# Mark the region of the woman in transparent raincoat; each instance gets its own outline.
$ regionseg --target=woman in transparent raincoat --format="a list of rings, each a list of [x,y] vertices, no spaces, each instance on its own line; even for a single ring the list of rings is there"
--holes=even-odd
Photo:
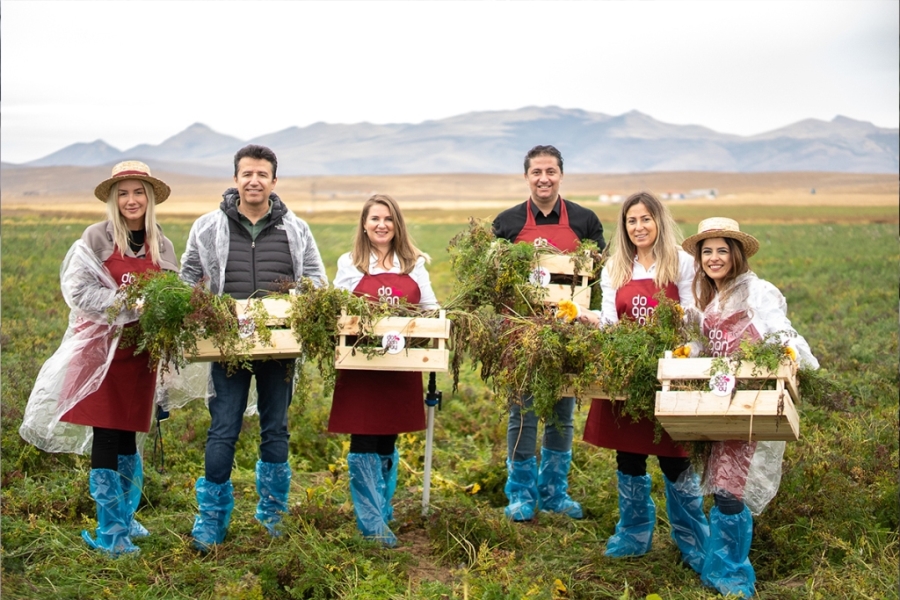
[[[25,440],[46,451],[83,453],[91,446],[90,496],[96,501],[98,526],[94,538],[86,530],[81,534],[90,547],[112,555],[139,551],[131,539],[148,535],[148,531],[134,519],[143,484],[143,466],[137,447],[137,433],[149,432],[156,387],[156,365],[150,365],[147,353],[135,354],[134,347],[118,347],[124,327],[136,326],[137,311],[115,310],[119,288],[133,280],[135,274],[149,271],[178,270],[174,248],[155,221],[155,207],[170,195],[170,186],[153,176],[145,163],[127,160],[113,167],[112,176],[99,184],[93,193],[107,205],[108,220],[89,226],[69,250],[61,268],[61,286],[64,299],[71,309],[68,327],[59,349],[42,366],[27,404],[20,434]]]
[[[694,256],[697,270],[693,285],[695,305],[693,317],[698,318],[705,340],[691,343],[690,355],[699,355],[703,346],[711,356],[729,356],[737,350],[742,340],[758,341],[770,334],[777,334],[785,345],[790,356],[807,368],[818,368],[818,363],[804,338],[797,334],[787,316],[786,299],[774,285],[757,277],[749,268],[747,260],[759,250],[759,243],[754,237],[741,231],[737,222],[726,218],[711,218],[700,222],[697,234],[686,239],[681,247]],[[780,482],[784,442],[754,442],[731,440],[713,443],[704,478],[706,491],[713,494],[715,504],[710,513],[710,536],[701,574],[702,582],[722,593],[750,597],[755,594],[755,572],[748,559],[752,533],[752,515],[760,513],[776,493]]]

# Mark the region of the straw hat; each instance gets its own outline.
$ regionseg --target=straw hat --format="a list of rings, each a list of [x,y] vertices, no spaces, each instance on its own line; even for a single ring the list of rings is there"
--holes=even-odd
[[[698,233],[685,239],[681,247],[691,255],[695,255],[700,244],[703,240],[711,238],[733,238],[742,244],[746,257],[753,256],[759,249],[759,241],[751,235],[740,231],[738,222],[730,218],[715,217],[701,221],[698,226]]]
[[[145,163],[138,161],[125,161],[117,164],[112,168],[112,176],[99,184],[95,189],[95,196],[104,203],[108,200],[110,190],[116,182],[131,179],[136,179],[148,182],[153,187],[156,198],[156,204],[160,204],[166,200],[171,193],[171,189],[165,182],[152,176],[149,168]]]

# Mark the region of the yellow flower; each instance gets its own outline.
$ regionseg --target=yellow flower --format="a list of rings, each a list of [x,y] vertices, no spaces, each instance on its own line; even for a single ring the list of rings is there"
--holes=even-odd
[[[792,361],[796,361],[797,359],[797,354],[795,349],[787,345],[784,349],[784,354],[788,356]]]
[[[683,318],[684,316],[684,311],[680,304],[675,304],[674,307],[674,311],[678,317],[679,318]]]
[[[579,316],[580,312],[579,306],[570,300],[561,300],[558,305],[558,309],[555,315],[556,318],[563,320],[566,322],[571,322]]]
[[[689,346],[684,345],[678,347],[674,349],[673,354],[674,358],[689,358],[691,351]]]

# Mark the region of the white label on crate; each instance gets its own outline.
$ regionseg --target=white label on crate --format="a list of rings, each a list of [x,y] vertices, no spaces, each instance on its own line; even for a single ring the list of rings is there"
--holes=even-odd
[[[248,316],[242,316],[238,318],[239,335],[243,340],[253,335],[255,332],[256,325],[252,318]]]
[[[545,268],[539,266],[532,271],[529,280],[532,285],[547,287],[550,282],[550,272]]]
[[[382,337],[382,346],[388,354],[399,354],[405,347],[405,336],[396,331],[389,331]]]
[[[720,371],[714,374],[711,378],[709,384],[711,392],[715,395],[725,397],[731,394],[735,386],[736,378],[729,373]]]

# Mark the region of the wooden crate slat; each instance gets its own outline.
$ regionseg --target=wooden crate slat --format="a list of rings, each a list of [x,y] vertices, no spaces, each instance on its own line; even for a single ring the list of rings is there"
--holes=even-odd
[[[378,356],[368,357],[360,349],[356,349],[355,356],[352,347],[338,346],[335,353],[335,365],[337,369],[358,370],[367,370],[447,372],[449,367],[449,349],[407,348],[397,354],[386,354]]]
[[[710,392],[690,391],[656,392],[656,417],[672,438],[677,441],[717,440],[792,441],[799,439],[799,416],[789,394],[783,393],[783,415],[778,416],[779,391],[773,390],[756,391],[746,390],[736,392],[733,399],[729,396],[718,396]]]
[[[407,337],[443,339],[448,339],[450,334],[450,321],[445,318],[405,317],[387,317],[381,319],[374,324],[371,331],[366,332],[367,335],[381,336],[390,331],[397,331]],[[351,315],[339,317],[338,324],[341,335],[360,335],[359,325],[360,317]]]
[[[792,376],[785,378],[785,385],[794,401],[795,402],[800,403],[800,396],[798,374],[798,363],[793,360],[790,366]]]
[[[551,274],[566,275],[575,275],[575,263],[573,259],[570,255],[562,254],[541,254],[538,259],[538,264],[542,267],[546,268]],[[589,260],[586,266],[588,270],[579,270],[577,275],[585,277],[590,275],[590,271],[593,266],[593,260]]]
[[[258,343],[246,354],[253,360],[260,360],[269,358],[276,359],[296,358],[302,354],[301,347],[294,337],[293,332],[288,329],[272,329],[271,334],[271,346],[265,346]],[[222,360],[221,353],[209,339],[199,340],[197,345],[198,351],[197,355],[185,357],[190,361],[199,362],[208,362]]]
[[[549,304],[557,305],[562,300],[571,300],[580,306],[584,309],[590,309],[591,290],[589,286],[575,286],[573,291],[572,285],[562,284],[550,284],[546,287],[547,293],[543,300]]]
[[[607,392],[603,389],[599,387],[594,387],[592,386],[584,389],[583,393],[577,396],[582,401],[589,401],[595,399],[612,400]],[[565,397],[576,396],[574,389],[568,387],[561,390],[561,396]],[[624,400],[624,397],[615,399],[616,401]]]
[[[659,360],[657,378],[661,380],[709,379],[711,375],[712,358],[663,358]],[[788,379],[795,376],[796,369],[790,365],[780,364],[776,372],[761,369],[757,374],[753,374],[754,364],[744,362],[737,373],[733,373],[739,379],[773,379],[781,378]]]
[[[275,298],[262,298],[261,300],[265,309],[269,316],[267,323],[268,326],[275,326],[284,325],[291,307],[290,300]],[[250,300],[236,300],[236,308],[238,317],[244,316],[247,306]]]
[[[441,310],[438,317],[387,317],[381,319],[368,328],[361,331],[358,316],[342,315],[338,321],[340,333],[339,341],[335,351],[335,367],[339,369],[403,371],[425,371],[446,372],[449,367],[449,350],[445,348],[446,340],[449,339],[451,322],[447,319],[445,311]],[[368,357],[362,348],[347,344],[346,336],[367,335],[369,344],[380,344],[380,338],[385,334],[395,330],[411,340],[427,340],[436,347],[425,348],[417,346],[408,340],[404,349],[396,354],[379,353]]]

